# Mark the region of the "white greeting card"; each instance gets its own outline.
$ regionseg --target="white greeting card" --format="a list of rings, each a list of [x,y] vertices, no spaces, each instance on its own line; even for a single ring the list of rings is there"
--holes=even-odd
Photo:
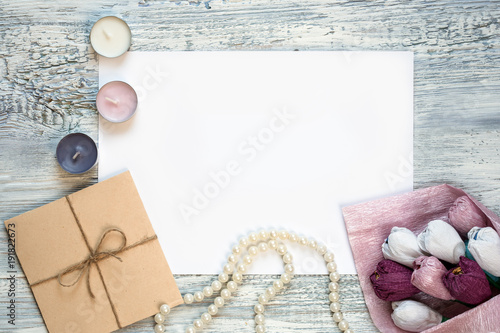
[[[138,92],[139,106],[135,116],[125,123],[113,124],[100,118],[100,137],[99,180],[106,179],[127,169],[131,171],[147,211],[174,274],[219,273],[231,248],[241,236],[264,228],[289,229],[301,235],[314,237],[328,245],[335,254],[340,273],[356,273],[341,213],[341,206],[412,190],[413,116],[413,54],[409,52],[130,52],[116,59],[99,58],[99,85],[119,79],[130,84]],[[296,246],[290,246],[298,274],[327,273],[324,265],[313,251],[298,250]],[[283,265],[278,255],[269,251],[255,259],[249,273],[280,273]]]

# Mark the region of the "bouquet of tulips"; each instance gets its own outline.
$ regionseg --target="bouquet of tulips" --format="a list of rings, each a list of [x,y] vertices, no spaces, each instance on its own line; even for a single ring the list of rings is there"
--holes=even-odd
[[[375,293],[380,299],[392,302],[393,312],[391,316],[396,326],[409,332],[420,332],[436,325],[447,319],[426,305],[408,298],[422,292],[443,300],[455,300],[473,306],[488,300],[492,295],[491,285],[496,287],[500,278],[500,237],[494,229],[487,226],[487,218],[481,211],[467,196],[461,196],[455,200],[448,212],[448,222],[439,219],[430,221],[424,230],[417,235],[405,227],[394,227],[382,245],[382,252],[385,259],[379,262],[370,277]]]
[[[492,332],[500,328],[500,317],[498,313],[500,306],[500,217],[463,191],[448,185],[440,185],[388,198],[381,199],[343,208],[344,219],[358,274],[368,309],[375,325],[383,332],[412,332],[447,333]]]

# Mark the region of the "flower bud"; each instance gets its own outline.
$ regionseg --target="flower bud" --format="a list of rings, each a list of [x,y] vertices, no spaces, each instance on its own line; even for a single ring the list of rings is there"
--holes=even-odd
[[[380,299],[387,301],[398,301],[412,296],[415,294],[421,292],[411,282],[412,270],[407,267],[395,262],[391,260],[384,259],[377,264],[376,270],[370,277],[375,293]]]
[[[389,259],[411,268],[413,267],[413,261],[420,256],[427,255],[418,247],[417,238],[409,229],[405,228],[393,227],[389,236],[382,245],[382,251],[385,259]]]
[[[476,262],[465,257],[461,257],[458,266],[449,270],[443,277],[443,282],[444,284],[450,292],[451,296],[462,302],[473,305],[482,303],[490,297],[492,293],[487,279],[485,274],[481,268]]]
[[[411,281],[413,285],[422,291],[434,297],[445,300],[452,300],[453,298],[448,290],[445,286],[442,279],[447,270],[443,264],[435,257],[427,257],[423,256],[416,259],[414,263],[414,271],[411,278]]]
[[[469,239],[468,244],[468,250],[474,259],[482,269],[486,271],[495,277],[500,277],[500,237],[494,229],[490,227],[481,228],[475,227],[469,231],[468,236]]]
[[[441,220],[434,220],[429,222],[425,230],[418,235],[418,243],[422,251],[428,252],[439,259],[455,264],[459,262],[459,258],[465,255],[465,245],[458,233],[451,225]]]
[[[393,312],[391,316],[396,326],[404,330],[411,332],[421,332],[437,325],[441,323],[443,318],[442,315],[424,304],[413,300],[403,300],[405,301],[393,302],[392,304]]]
[[[469,197],[465,196],[460,196],[462,197],[457,198],[453,204],[448,211],[448,215],[449,223],[457,230],[460,235],[464,236],[474,227],[486,227],[486,223],[487,219],[483,212],[477,207]]]

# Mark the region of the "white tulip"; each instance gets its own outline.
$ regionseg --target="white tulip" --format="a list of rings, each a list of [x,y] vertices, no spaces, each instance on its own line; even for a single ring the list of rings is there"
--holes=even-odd
[[[390,234],[386,240],[382,245],[383,258],[392,260],[406,266],[413,268],[413,263],[416,258],[427,254],[420,250],[417,242],[417,238],[413,232],[406,228],[393,227]]]
[[[481,228],[475,227],[469,231],[468,236],[469,240],[468,247],[469,251],[482,269],[495,276],[500,277],[500,237],[496,231],[490,227]]]
[[[443,318],[442,315],[424,304],[413,300],[404,300],[402,301],[392,302],[393,313],[391,315],[395,325],[404,330],[412,332],[421,332],[437,325],[441,323]]]
[[[421,250],[429,253],[437,258],[454,264],[458,263],[460,256],[465,256],[465,245],[458,233],[451,225],[441,220],[434,220],[429,222],[425,230],[418,235],[418,243]]]

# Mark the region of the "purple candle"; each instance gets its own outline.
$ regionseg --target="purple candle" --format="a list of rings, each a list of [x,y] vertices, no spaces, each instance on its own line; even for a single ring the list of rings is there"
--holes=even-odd
[[[103,118],[111,122],[123,122],[131,118],[134,114],[138,105],[137,95],[134,89],[127,83],[120,81],[113,81],[102,86],[97,95],[96,102],[97,109]]]
[[[94,141],[88,136],[82,133],[72,133],[65,136],[59,143],[56,150],[57,159],[61,167],[68,172],[74,174],[79,174],[87,171],[95,165],[97,160],[97,147]]]

